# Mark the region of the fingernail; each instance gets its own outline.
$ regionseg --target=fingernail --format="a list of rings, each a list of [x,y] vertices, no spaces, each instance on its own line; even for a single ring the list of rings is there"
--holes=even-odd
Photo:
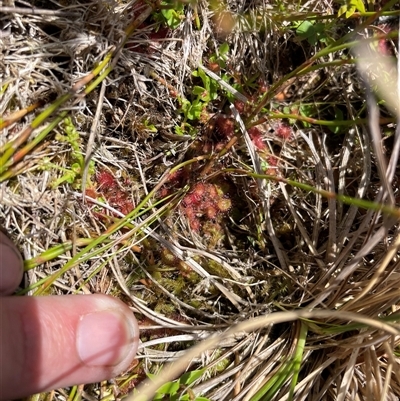
[[[133,327],[131,322],[126,316],[119,312],[114,310],[108,310],[88,314],[83,316],[78,324],[77,337],[77,351],[80,358],[87,366],[115,366],[122,362],[129,353],[129,348],[133,345],[135,334],[135,327]]]
[[[12,293],[17,287],[22,280],[23,272],[23,262],[22,257],[12,242],[4,233],[0,231],[0,262],[1,266],[0,275],[0,293],[5,294]]]

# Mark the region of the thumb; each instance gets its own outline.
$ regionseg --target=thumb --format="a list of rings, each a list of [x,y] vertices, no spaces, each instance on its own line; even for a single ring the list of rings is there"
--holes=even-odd
[[[56,388],[79,384],[96,382],[111,378],[128,368],[134,357],[137,349],[139,331],[136,320],[127,306],[117,299],[104,295],[68,295],[64,296],[30,297],[0,297],[0,399],[20,398],[32,394]]]
[[[31,297],[0,297],[0,399],[16,399],[36,393],[65,386],[95,382],[111,378],[128,368],[134,357],[137,349],[139,332],[136,320],[128,307],[117,299],[104,295],[68,295],[66,296]],[[14,245],[0,228],[0,295],[7,295],[14,291],[21,279],[23,271],[22,259]]]

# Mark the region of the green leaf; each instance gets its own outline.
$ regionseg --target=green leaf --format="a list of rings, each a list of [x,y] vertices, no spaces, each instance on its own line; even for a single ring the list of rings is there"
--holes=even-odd
[[[210,89],[210,79],[206,74],[200,67],[198,70],[199,77],[202,79],[204,87],[209,91]]]
[[[156,393],[158,394],[169,395],[171,396],[177,393],[179,389],[180,386],[178,382],[176,381],[172,382],[168,382],[163,385],[158,389]]]
[[[338,16],[340,16],[345,13],[346,19],[350,17],[357,11],[364,13],[365,12],[365,8],[364,4],[362,0],[346,0],[344,5],[341,6],[338,11]]]
[[[313,117],[313,113],[315,113],[315,106],[310,104],[304,104],[299,107],[299,114],[303,116],[312,118]],[[302,121],[304,127],[310,127],[311,125],[311,124],[305,121]]]
[[[344,117],[343,113],[339,108],[335,107],[334,111],[335,115],[335,120],[338,120],[343,121]],[[328,126],[329,130],[334,133],[337,134],[338,134],[343,130],[343,126],[339,125],[335,125],[333,126]]]
[[[361,0],[350,0],[349,2],[351,6],[353,6],[359,11],[363,13],[366,12],[363,1]]]
[[[179,381],[181,385],[189,386],[190,385],[194,382],[200,378],[201,378],[204,373],[204,369],[200,369],[202,370],[197,370],[189,372],[184,373],[180,378]]]
[[[188,100],[184,99],[183,99],[181,103],[181,107],[179,111],[183,112],[185,115],[189,109],[191,105],[191,104]]]
[[[157,375],[151,373],[147,373],[147,377],[151,380],[155,380],[157,377]]]
[[[354,13],[356,10],[356,8],[354,7],[350,7],[346,12],[345,14],[346,18],[350,18]]]
[[[220,57],[221,56],[226,56],[229,51],[229,44],[225,42],[224,43],[220,45],[219,50]]]
[[[218,96],[218,92],[219,86],[218,82],[212,79],[210,80],[209,95],[210,100],[215,100]]]
[[[305,38],[309,37],[315,34],[315,31],[314,26],[310,21],[306,20],[305,20],[297,27],[296,31],[297,35],[301,36]]]
[[[194,100],[191,105],[188,109],[186,115],[187,119],[191,120],[195,120],[200,118],[201,112],[203,110],[204,104],[198,99]]]
[[[337,16],[339,17],[344,14],[345,14],[348,8],[346,5],[344,5],[340,7],[338,11]]]
[[[173,395],[170,399],[170,401],[190,401],[190,399],[189,394],[179,395],[181,394],[177,394]]]
[[[311,45],[315,45],[317,42],[317,35],[318,33],[314,25],[310,22],[306,20],[299,25],[296,30],[296,34],[299,36],[300,40],[307,40]]]
[[[71,167],[71,170],[76,174],[81,174],[81,167],[80,163],[73,163]]]
[[[193,88],[192,93],[197,96],[203,97],[204,92],[206,92],[208,91],[204,88],[200,86],[195,85]]]

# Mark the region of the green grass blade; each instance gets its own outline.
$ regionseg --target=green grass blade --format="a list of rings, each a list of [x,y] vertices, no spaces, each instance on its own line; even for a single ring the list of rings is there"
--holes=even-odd
[[[293,399],[295,388],[297,384],[300,370],[303,358],[304,350],[307,338],[308,328],[304,321],[300,321],[300,331],[295,352],[293,363],[293,374],[292,379],[290,385],[290,389],[288,399],[288,401],[292,401]]]

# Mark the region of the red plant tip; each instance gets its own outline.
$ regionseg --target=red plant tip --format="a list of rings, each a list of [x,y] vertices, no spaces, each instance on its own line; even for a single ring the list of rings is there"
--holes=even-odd
[[[276,176],[277,174],[277,170],[279,159],[272,155],[267,158],[268,168],[265,169],[265,174],[273,176]]]
[[[292,131],[291,127],[284,123],[280,123],[276,126],[275,131],[276,135],[281,138],[285,140],[289,140],[290,139],[292,135]]]
[[[107,191],[109,191],[114,188],[118,186],[117,182],[115,178],[110,172],[106,171],[102,171],[98,172],[96,176],[96,180],[99,185],[100,189]]]
[[[127,200],[122,203],[123,204],[118,205],[122,214],[126,215],[130,213],[134,208],[134,204],[131,202]]]
[[[167,178],[166,181],[166,182],[176,184],[174,183],[179,183],[182,179],[184,174],[183,173],[183,169],[180,169],[169,173]]]
[[[200,223],[199,219],[195,218],[189,221],[190,228],[192,229],[192,230],[197,232],[200,231]]]
[[[267,92],[268,92],[269,88],[267,81],[261,78],[258,81],[259,88],[259,92],[263,94]]]
[[[94,199],[96,199],[99,195],[94,188],[87,188],[86,191],[86,195],[91,198]]]
[[[219,115],[216,120],[215,125],[215,129],[218,136],[222,139],[229,139],[233,137],[234,133],[234,127],[235,129],[234,121],[233,119]]]
[[[384,56],[393,56],[394,54],[394,50],[392,46],[392,42],[389,40],[383,38],[378,40],[377,49],[378,53],[379,53]],[[389,27],[384,25],[384,26],[380,28],[384,30],[385,34],[390,32],[390,28]]]
[[[189,205],[185,207],[184,206],[183,210],[189,220],[194,219],[196,219],[196,213],[193,207],[194,206]]]
[[[219,199],[217,203],[217,206],[220,211],[225,213],[229,211],[231,209],[232,205],[231,200],[227,198],[221,198],[223,199]]]
[[[268,161],[269,166],[276,167],[278,164],[278,159],[274,156],[269,156],[267,161]]]
[[[205,209],[205,215],[210,219],[215,219],[217,216],[218,212],[217,208],[211,205],[208,205]]]
[[[158,198],[161,199],[165,198],[166,197],[170,194],[170,190],[164,186],[162,186],[157,193]]]
[[[216,73],[218,73],[221,69],[219,64],[215,62],[209,62],[208,64],[208,68],[212,71]]]
[[[263,141],[263,137],[261,131],[256,127],[252,127],[248,129],[248,133],[253,143],[258,150],[265,150],[267,147],[265,143]]]
[[[203,183],[197,183],[194,187],[192,193],[199,197],[203,197],[205,195],[206,191],[206,185]]]
[[[116,191],[116,192],[108,196],[106,195],[108,202],[111,206],[118,210],[125,215],[131,212],[134,208],[134,206],[132,202],[129,198],[128,194],[119,190]]]
[[[191,193],[187,195],[186,195],[183,200],[183,204],[186,206],[191,206],[191,207],[199,205],[202,199],[203,198],[199,195],[195,193]]]
[[[241,114],[244,112],[245,108],[245,103],[241,102],[243,101],[235,100],[234,103],[234,105],[238,112]]]
[[[219,196],[218,191],[215,185],[213,184],[207,184],[207,198],[214,200],[218,198]]]

